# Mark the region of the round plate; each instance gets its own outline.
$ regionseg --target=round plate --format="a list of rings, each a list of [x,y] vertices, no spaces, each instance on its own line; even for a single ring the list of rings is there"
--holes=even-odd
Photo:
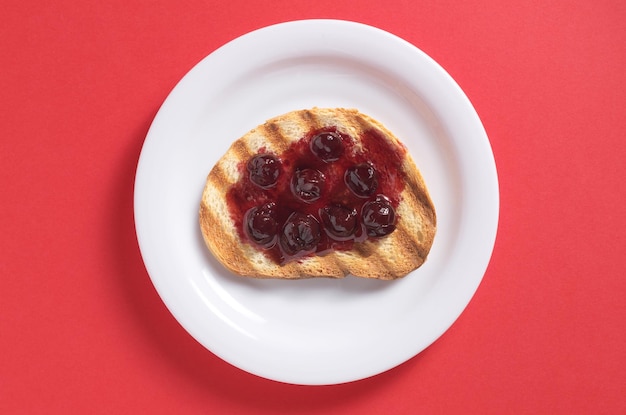
[[[216,355],[242,369],[262,377],[295,384],[335,384],[361,379],[386,371],[418,354],[446,331],[465,308],[478,287],[490,259],[496,235],[499,207],[497,175],[489,140],[473,107],[458,85],[438,64],[411,44],[384,31],[358,23],[332,20],[306,20],[273,25],[239,37],[207,56],[184,77],[166,99],[153,122],[141,152],[135,182],[135,223],[141,252],[150,277],[168,309],[194,338]],[[232,275],[214,259],[204,244],[198,224],[199,202],[207,174],[233,141],[269,118],[291,110],[315,107],[353,107],[378,119],[406,144],[425,180],[438,213],[438,232],[428,259],[422,267],[402,279],[389,282],[348,277],[344,279],[258,280]]]

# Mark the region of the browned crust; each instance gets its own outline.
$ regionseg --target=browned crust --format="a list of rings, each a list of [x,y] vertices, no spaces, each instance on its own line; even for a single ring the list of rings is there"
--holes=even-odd
[[[407,151],[402,168],[407,179],[398,210],[399,216],[396,231],[379,241],[367,241],[361,244],[355,244],[355,250],[348,252],[333,252],[324,256],[315,256],[282,265],[276,264],[255,248],[241,240],[228,213],[225,196],[229,188],[238,178],[237,164],[265,146],[278,154],[292,142],[301,138],[308,130],[332,125],[354,137],[359,137],[361,132],[373,127],[377,128],[385,138],[399,147],[403,147],[399,140],[379,122],[353,109],[333,108],[314,108],[306,110],[294,111],[274,118],[252,130],[234,142],[224,156],[218,161],[209,174],[203,191],[199,214],[200,226],[205,243],[218,261],[235,274],[258,278],[275,278],[292,279],[318,277],[328,277],[341,278],[348,275],[389,280],[403,277],[423,264],[426,260],[436,234],[436,213],[422,176]]]

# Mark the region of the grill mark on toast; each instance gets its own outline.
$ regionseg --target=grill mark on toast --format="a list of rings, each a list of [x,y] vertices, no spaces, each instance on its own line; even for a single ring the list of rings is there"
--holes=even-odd
[[[378,271],[377,278],[384,279],[394,279],[397,275],[397,265],[386,256],[386,252],[378,251],[371,256],[370,257],[370,262],[374,258],[376,258],[376,262],[374,262],[370,267]]]
[[[280,126],[277,122],[268,122],[263,125],[263,133],[269,145],[273,152],[279,154],[285,151],[289,144],[288,138],[282,133]]]
[[[411,196],[411,206],[423,206],[423,212],[429,217],[427,218],[434,226],[436,223],[436,214],[430,197],[429,197],[421,176],[406,174],[404,176],[406,182],[405,189],[409,188],[409,191],[402,192]],[[404,171],[410,171],[406,166],[402,166]]]
[[[340,260],[334,255],[326,255],[324,258],[326,263],[324,265],[324,269],[328,270],[327,274],[330,274],[327,276],[336,277],[345,276],[346,272],[346,268]]]
[[[388,279],[396,273],[392,271],[396,270],[396,265],[387,258],[388,252],[380,249],[378,241],[369,241],[362,244],[355,244],[356,250],[360,256],[366,260],[367,273],[370,275],[376,275],[376,278],[384,279]]]
[[[228,175],[224,171],[220,164],[216,164],[209,174],[208,179],[214,187],[223,187],[231,184],[231,182],[228,178]]]
[[[398,240],[402,241],[401,248],[407,252],[413,252],[417,254],[421,260],[420,263],[425,260],[430,250],[430,245],[425,246],[425,242],[432,239],[431,231],[435,229],[435,213],[430,201],[426,195],[419,188],[403,192],[403,198],[402,207],[407,209],[408,218],[398,217],[398,226],[395,233],[400,233]]]
[[[420,237],[419,232],[413,232],[413,230],[405,226],[399,226],[395,232],[401,233],[397,239],[400,248],[399,250],[405,254],[403,255],[411,255],[415,254],[419,259],[418,261],[420,265],[425,259],[428,253],[428,250],[424,250],[423,243],[420,242]]]
[[[236,140],[231,146],[231,150],[228,150],[239,160],[247,160],[252,154],[243,141],[239,140]]]
[[[309,277],[322,276],[334,278],[337,278],[345,276],[344,268],[339,260],[333,254],[320,257],[314,257],[308,258],[305,262],[307,263],[302,268],[303,272],[303,276]]]
[[[372,252],[367,258],[366,273],[369,277],[386,280],[400,278],[423,263],[425,257],[423,252],[418,249],[421,246],[414,241],[405,229],[397,228],[393,235],[394,240],[392,246],[386,247],[376,247],[377,242],[367,243],[372,245]]]
[[[399,272],[398,265],[393,259],[389,257],[389,252],[376,247],[377,241],[367,243],[371,249],[370,255],[367,258],[367,271],[369,275],[381,279],[395,279],[402,272]]]
[[[370,243],[355,243],[353,247],[353,250],[357,252],[360,257],[366,258],[370,257],[375,250],[375,247]]]
[[[206,204],[202,202],[200,211],[201,225],[204,234],[212,233],[216,238],[209,240],[205,237],[207,244],[211,250],[227,268],[236,273],[249,272],[238,259],[236,254],[237,250],[236,244],[232,237],[222,225],[220,217]],[[219,249],[213,245],[213,241],[220,241],[220,245]]]
[[[379,276],[388,274],[388,266],[372,242],[356,243],[351,251],[347,252],[338,252],[327,257],[333,257],[333,263],[336,267],[337,271],[345,276],[349,274],[371,278],[375,276],[379,279]]]
[[[312,125],[316,128],[319,127],[319,122],[317,117],[309,110],[304,110],[299,113],[300,117],[304,123],[308,125]]]

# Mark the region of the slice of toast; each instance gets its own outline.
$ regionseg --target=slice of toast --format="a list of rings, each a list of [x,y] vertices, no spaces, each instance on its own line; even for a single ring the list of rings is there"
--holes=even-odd
[[[392,133],[379,122],[355,109],[333,108],[313,108],[294,111],[278,116],[251,130],[233,143],[208,174],[200,205],[199,217],[202,234],[207,246],[216,258],[228,269],[238,275],[259,278],[275,278],[292,279],[318,277],[344,277],[348,275],[389,280],[403,277],[423,264],[431,248],[436,232],[436,216],[434,207],[423,179],[406,148]],[[377,160],[373,166],[383,174],[394,169],[398,172],[390,181],[399,193],[394,197],[395,217],[395,229],[386,236],[356,239],[338,249],[326,249],[322,252],[309,254],[289,260],[282,258],[278,247],[269,250],[255,244],[243,230],[242,211],[247,200],[231,195],[240,191],[234,186],[248,179],[246,165],[249,159],[259,153],[274,155],[285,164],[280,174],[290,175],[299,167],[291,165],[289,160],[282,160],[297,143],[311,136],[313,131],[332,131],[354,140],[352,150],[367,158],[368,154]],[[372,134],[376,141],[369,140],[371,148],[366,148],[361,138]],[[336,169],[327,171],[326,175],[338,174]],[[262,194],[265,189],[256,189]],[[393,165],[388,167],[384,163]]]

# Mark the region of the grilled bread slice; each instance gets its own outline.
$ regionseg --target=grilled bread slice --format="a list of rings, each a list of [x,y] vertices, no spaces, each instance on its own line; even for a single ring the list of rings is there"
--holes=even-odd
[[[224,266],[235,274],[248,277],[293,279],[317,277],[341,278],[349,275],[387,280],[403,277],[423,264],[431,248],[436,232],[436,213],[423,178],[403,144],[381,123],[355,109],[335,108],[313,108],[294,111],[278,116],[251,130],[233,143],[208,174],[201,200],[199,214],[200,228],[207,247]],[[372,238],[351,243],[348,249],[331,249],[324,253],[304,255],[289,261],[282,261],[254,243],[241,228],[245,226],[236,202],[228,195],[236,184],[247,178],[246,162],[256,154],[275,154],[279,158],[298,141],[319,130],[334,131],[354,139],[354,150],[366,154],[376,151],[379,160],[387,158],[387,154],[381,154],[380,145],[374,149],[366,148],[360,138],[375,130],[375,140],[384,140],[389,162],[395,164],[400,182],[393,184],[399,191],[395,201],[395,230],[385,236]],[[383,170],[387,167],[376,165],[377,169]]]

